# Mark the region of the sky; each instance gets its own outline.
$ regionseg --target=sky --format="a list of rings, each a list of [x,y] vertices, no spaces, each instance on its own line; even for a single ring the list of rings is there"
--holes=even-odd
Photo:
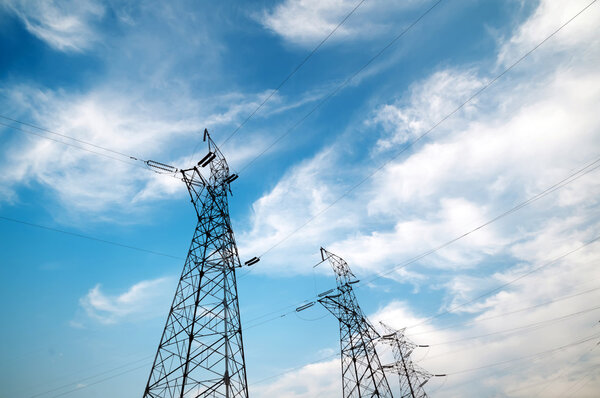
[[[414,363],[436,375],[424,387],[433,397],[594,397],[600,388],[600,240],[600,116],[600,37],[600,5],[591,0],[484,0],[400,1],[364,0],[194,1],[0,0],[0,304],[2,348],[0,398],[142,396],[197,217],[182,181],[150,171],[141,160],[154,160],[181,168],[190,167],[207,152],[201,133],[207,128],[240,178],[232,184],[231,218],[242,262],[259,255],[259,264],[240,270],[238,284],[249,390],[251,397],[341,397],[338,322],[319,304],[299,313],[293,310],[336,284],[331,268],[317,264],[321,246],[345,259],[359,280],[354,291],[373,326],[382,321],[405,332],[414,343],[430,346],[413,352]],[[377,345],[383,363],[392,361],[389,348]],[[397,376],[387,375],[394,389]]]

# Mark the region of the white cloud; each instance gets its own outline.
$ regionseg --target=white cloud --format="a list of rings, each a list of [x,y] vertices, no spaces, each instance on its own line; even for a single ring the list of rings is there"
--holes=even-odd
[[[491,217],[485,213],[484,209],[461,198],[444,198],[441,202],[439,212],[430,215],[421,213],[419,218],[401,220],[395,225],[393,230],[384,232],[374,231],[367,235],[358,233],[348,238],[337,242],[331,246],[332,250],[337,253],[344,253],[344,259],[372,271],[381,271],[393,264],[389,264],[389,259],[408,259],[414,255],[439,246],[451,238],[459,236],[472,228],[482,224]],[[491,227],[460,241],[454,245],[448,247],[437,253],[437,256],[424,261],[432,266],[446,269],[453,268],[467,268],[478,264],[485,256],[494,254],[503,243],[505,239],[494,231]],[[408,275],[398,275],[404,279]],[[394,277],[393,273],[387,277]]]
[[[549,35],[559,27],[573,17],[592,1],[585,0],[577,0],[566,2],[554,0],[541,0],[532,15],[522,24],[516,30],[508,39],[502,42],[498,57],[498,65],[505,66],[511,64]],[[575,50],[584,50],[592,47],[593,43],[598,41],[593,29],[597,26],[598,16],[598,6],[594,4],[551,39],[551,42],[537,50],[533,57],[553,57],[553,62]]]
[[[99,40],[98,35],[92,25],[104,16],[105,8],[98,2],[94,0],[50,0],[46,1],[36,0],[6,0],[3,4],[14,12],[23,22],[28,31],[51,46],[61,51],[83,51]]]
[[[126,321],[133,321],[163,315],[165,303],[171,302],[169,298],[173,295],[175,278],[168,277],[156,279],[138,282],[130,287],[126,292],[116,295],[108,295],[103,292],[100,283],[91,289],[84,297],[80,299],[80,304],[85,310],[88,316],[104,324],[113,324]]]
[[[442,70],[435,73],[426,80],[413,85],[408,98],[408,106],[402,106],[386,104],[378,109],[370,124],[379,124],[387,134],[377,142],[377,149],[388,149],[413,140],[428,130],[484,85],[486,81],[477,75],[474,70],[458,70]],[[472,101],[461,110],[469,115],[476,112],[477,101]],[[448,129],[447,124],[443,128]],[[452,123],[453,119],[447,122]]]
[[[264,11],[259,18],[261,23],[268,29],[279,35],[285,40],[295,44],[311,46],[318,43],[329,34],[358,3],[358,1],[342,0],[284,0],[269,11]],[[390,26],[397,25],[398,19],[402,17],[402,12],[414,5],[414,1],[405,1],[392,4],[382,0],[374,0],[363,3],[349,20],[340,27],[329,41],[334,41],[372,37],[388,30]]]
[[[292,398],[333,397],[339,396],[341,390],[341,386],[339,374],[340,370],[339,359],[335,359],[327,361],[314,363],[307,365],[296,371],[291,371],[267,385],[256,384],[250,385],[252,394],[261,397],[268,397],[283,396]]]

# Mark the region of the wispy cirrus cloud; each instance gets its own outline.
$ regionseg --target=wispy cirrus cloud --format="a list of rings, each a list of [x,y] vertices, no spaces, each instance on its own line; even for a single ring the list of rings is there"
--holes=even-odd
[[[2,2],[4,6],[20,18],[28,31],[57,50],[67,52],[83,52],[101,39],[94,26],[94,24],[103,18],[106,10],[104,5],[95,0],[54,0],[48,1],[26,0],[7,0]]]
[[[142,281],[134,284],[124,292],[116,295],[112,295],[104,293],[100,284],[89,290],[87,294],[80,299],[80,304],[83,308],[89,317],[103,324],[114,324],[124,322],[132,322],[164,315],[165,303],[170,302],[170,297],[172,296],[175,278],[171,277],[164,277],[162,278]]]
[[[285,0],[269,10],[265,10],[258,18],[262,25],[280,36],[287,42],[303,46],[310,46],[319,42],[331,32],[339,23],[360,1],[346,0]],[[376,36],[388,30],[392,26],[402,19],[403,12],[419,3],[415,1],[406,1],[393,4],[383,1],[375,0],[365,2],[351,17],[351,21],[341,26],[330,41],[340,41],[359,40]]]

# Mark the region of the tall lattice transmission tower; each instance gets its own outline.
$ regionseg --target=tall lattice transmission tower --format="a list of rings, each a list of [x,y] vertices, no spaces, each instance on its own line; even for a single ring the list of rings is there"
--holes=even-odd
[[[247,382],[235,269],[241,266],[229,215],[227,195],[230,190],[229,184],[238,177],[230,173],[226,160],[205,129],[204,140],[208,142],[208,154],[195,166],[189,169],[179,170],[157,162],[150,162],[149,166],[169,172],[180,172],[188,190],[197,215],[197,224],[170,310],[144,394],[144,398],[184,398],[248,397]],[[208,166],[209,173],[206,177],[200,171]]]
[[[385,335],[381,336],[380,341],[391,346],[395,361],[395,363],[384,365],[383,368],[397,374],[399,378],[400,390],[400,398],[427,398],[428,396],[423,388],[432,376],[441,377],[446,375],[434,375],[414,364],[411,359],[411,355],[416,347],[428,347],[426,346],[420,346],[408,340],[405,335],[405,329],[396,330],[388,326],[382,322],[380,323],[386,331]]]
[[[328,260],[331,265],[336,276],[337,288],[334,292],[317,300],[339,320],[340,334],[343,398],[358,397],[393,397],[375,348],[375,341],[380,337],[378,333],[366,318],[359,305],[351,285],[358,282],[345,261],[341,258],[321,248],[322,261]]]

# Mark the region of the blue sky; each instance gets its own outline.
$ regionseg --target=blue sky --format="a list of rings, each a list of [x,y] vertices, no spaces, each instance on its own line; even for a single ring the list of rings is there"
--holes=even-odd
[[[293,308],[336,283],[326,263],[316,268],[320,245],[346,259],[359,279],[357,298],[374,324],[382,319],[430,349],[415,354],[415,361],[430,372],[450,375],[427,383],[431,396],[559,396],[592,397],[599,388],[599,341],[600,243],[585,244],[600,235],[600,180],[595,169],[496,222],[402,268],[396,267],[475,228],[572,175],[600,157],[600,77],[599,4],[590,7],[501,78],[416,143],[412,143],[592,1],[444,0],[325,103],[316,107],[435,2],[366,0],[275,95],[222,148],[233,170],[240,173],[230,201],[232,220],[242,261],[264,253],[260,262],[238,281],[250,394],[254,397],[340,397],[338,323],[320,306],[295,315]],[[182,181],[147,171],[140,162],[119,161],[16,130],[13,126],[124,160],[121,156],[4,119],[0,128],[0,271],[3,359],[0,363],[0,397],[126,397],[141,396],[195,225],[195,215]],[[187,167],[204,155],[201,132],[208,127],[216,141],[222,143],[359,2],[342,0],[298,0],[239,2],[30,1],[4,0],[0,2],[0,115],[137,157]],[[12,222],[7,218],[167,254],[163,256]],[[429,321],[431,315],[469,302],[451,313]],[[504,287],[480,299],[475,298],[508,282]],[[488,366],[522,357],[530,359]],[[285,137],[259,155],[285,133]]]

